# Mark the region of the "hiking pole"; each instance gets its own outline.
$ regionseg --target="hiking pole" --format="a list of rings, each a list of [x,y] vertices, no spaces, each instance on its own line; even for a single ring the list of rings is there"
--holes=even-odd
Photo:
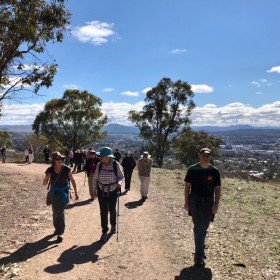
[[[119,205],[120,195],[120,191],[118,191],[117,194],[117,218],[116,216],[117,220],[117,241],[118,243],[118,239],[119,225],[119,207],[120,209]]]
[[[84,184],[85,186],[86,178],[86,170],[85,173]]]

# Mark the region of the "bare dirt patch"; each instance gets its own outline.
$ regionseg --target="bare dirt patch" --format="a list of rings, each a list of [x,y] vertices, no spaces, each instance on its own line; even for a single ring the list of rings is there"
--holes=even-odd
[[[63,242],[58,245],[50,235],[53,231],[50,207],[45,206],[46,189],[41,184],[47,164],[33,164],[29,165],[13,163],[0,165],[0,227],[0,265],[2,264],[0,275],[3,279],[119,279],[130,280],[135,279],[144,280],[217,279],[270,279],[279,279],[280,273],[279,268],[280,243],[279,228],[280,224],[279,187],[274,184],[267,184],[227,179],[223,181],[223,200],[220,212],[210,227],[207,242],[207,265],[205,269],[193,269],[193,245],[192,226],[190,218],[185,216],[183,210],[183,186],[184,172],[154,169],[152,174],[151,197],[143,204],[139,203],[139,184],[136,171],[132,180],[132,190],[120,197],[120,208],[118,242],[116,235],[112,235],[106,245],[99,241],[101,233],[98,202],[89,203],[87,184],[83,173],[74,174],[79,190],[80,198],[78,202],[71,202],[66,212],[66,229]]]

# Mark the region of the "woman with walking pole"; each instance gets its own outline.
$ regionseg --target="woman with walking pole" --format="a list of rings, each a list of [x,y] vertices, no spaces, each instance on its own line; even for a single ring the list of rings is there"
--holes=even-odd
[[[120,192],[121,187],[124,176],[121,170],[120,165],[114,158],[113,152],[111,148],[107,147],[104,147],[100,149],[100,151],[95,153],[99,156],[101,161],[98,164],[93,178],[93,194],[97,194],[100,210],[102,233],[100,240],[104,242],[108,241],[108,214],[110,213],[111,234],[116,234],[116,227],[117,217],[116,206],[118,198],[118,192]],[[118,212],[119,210],[119,204],[118,206]]]

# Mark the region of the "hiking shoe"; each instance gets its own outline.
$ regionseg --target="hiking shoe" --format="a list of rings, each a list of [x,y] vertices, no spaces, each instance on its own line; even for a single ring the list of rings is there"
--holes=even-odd
[[[117,227],[113,226],[112,225],[110,233],[113,234],[117,233],[116,232],[116,228]]]
[[[197,267],[202,267],[200,268],[205,267],[205,263],[203,259],[198,259],[200,260],[195,260],[194,266]]]
[[[104,242],[105,242],[109,239],[108,238],[107,232],[103,233],[102,234],[100,240]]]
[[[56,241],[56,243],[61,243],[63,240],[63,238],[59,235],[58,234]]]

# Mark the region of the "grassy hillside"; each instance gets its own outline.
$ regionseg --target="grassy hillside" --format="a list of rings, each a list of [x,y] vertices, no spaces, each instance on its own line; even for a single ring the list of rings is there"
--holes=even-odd
[[[234,179],[225,178],[222,182],[222,197],[220,209],[209,229],[207,241],[207,254],[211,265],[220,267],[214,279],[218,279],[223,275],[222,279],[280,279],[280,258],[280,187],[275,183],[263,183]],[[181,171],[174,171],[155,169],[153,171],[152,180],[154,187],[153,194],[159,193],[166,209],[162,219],[167,219],[167,224],[171,223],[171,226],[165,228],[167,234],[173,237],[178,235],[177,241],[175,237],[174,248],[180,248],[176,255],[189,255],[183,250],[187,242],[193,242],[192,237],[192,225],[190,217],[184,218],[183,212],[184,198],[184,179],[185,173]],[[180,232],[185,229],[187,232]]]

